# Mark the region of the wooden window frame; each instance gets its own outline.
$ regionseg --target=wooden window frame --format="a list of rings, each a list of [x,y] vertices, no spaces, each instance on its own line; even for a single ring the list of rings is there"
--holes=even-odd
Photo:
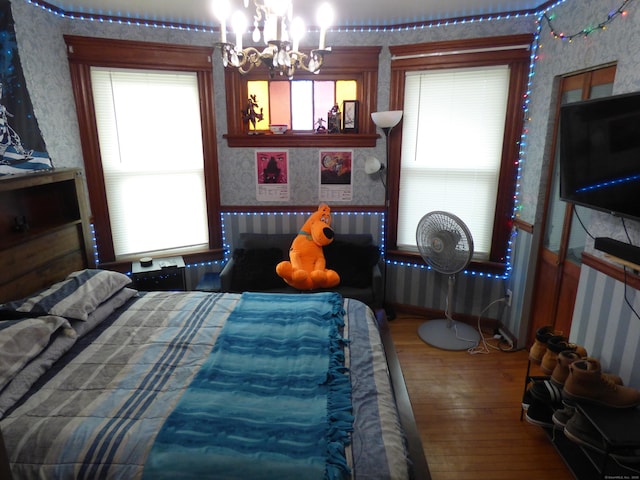
[[[213,95],[212,47],[200,47],[132,41],[95,38],[65,35],[73,91],[75,99],[88,188],[97,245],[99,263],[104,264],[115,262],[115,258],[100,151],[90,74],[91,66],[103,67],[196,72],[198,83],[203,142],[204,172],[209,240],[209,251],[190,255],[193,262],[201,258],[222,255],[222,238],[219,218],[220,206],[215,117]]]
[[[405,45],[389,47],[392,55],[389,110],[403,110],[406,72],[435,69],[475,67],[494,65],[509,65],[511,70],[501,165],[489,261],[472,261],[472,267],[489,273],[504,274],[507,262],[508,248],[513,221],[514,196],[516,188],[521,137],[524,122],[523,107],[524,96],[526,92],[533,34],[519,35]],[[389,207],[389,218],[387,224],[387,250],[390,257],[395,260],[422,263],[421,257],[417,253],[398,250],[397,243],[398,209],[402,128],[402,121],[389,135],[389,163],[388,167]],[[463,138],[465,132],[459,132]]]
[[[222,136],[227,139],[228,147],[329,147],[333,148],[346,147],[375,147],[379,135],[369,115],[377,109],[378,66],[381,47],[377,46],[366,47],[333,47],[332,52],[325,56],[325,62],[317,75],[298,69],[294,75],[297,80],[304,79],[316,81],[323,80],[356,80],[359,106],[358,133],[317,134],[312,132],[289,131],[284,135],[248,135],[248,126],[242,117],[242,110],[246,104],[248,96],[247,81],[268,79],[268,69],[263,66],[255,68],[246,74],[240,74],[238,70],[229,66],[225,70],[226,100],[228,133]]]

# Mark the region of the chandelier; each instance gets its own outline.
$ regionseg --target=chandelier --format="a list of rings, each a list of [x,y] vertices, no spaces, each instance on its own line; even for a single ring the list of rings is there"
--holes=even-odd
[[[213,0],[213,11],[220,23],[220,42],[215,44],[220,50],[224,67],[231,65],[244,74],[263,64],[267,65],[271,78],[277,74],[292,78],[295,71],[300,68],[313,73],[319,72],[324,60],[324,55],[331,52],[331,47],[326,47],[325,42],[326,31],[333,20],[333,11],[330,5],[325,3],[318,8],[317,21],[320,28],[319,46],[306,54],[299,50],[299,42],[305,32],[305,25],[301,18],[293,16],[292,0],[252,0],[256,10],[253,18],[252,39],[256,45],[262,40],[266,47],[260,49],[252,46],[243,48],[242,36],[247,30],[246,18],[240,9],[230,16],[231,10],[228,0]],[[235,44],[227,40],[227,20],[230,18],[235,37]],[[250,0],[244,0],[244,7],[248,8]]]

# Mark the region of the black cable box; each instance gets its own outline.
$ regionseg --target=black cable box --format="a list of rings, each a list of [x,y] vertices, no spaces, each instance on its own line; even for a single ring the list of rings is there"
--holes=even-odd
[[[640,265],[640,247],[639,247],[607,237],[596,237],[594,244],[594,248],[629,262]]]

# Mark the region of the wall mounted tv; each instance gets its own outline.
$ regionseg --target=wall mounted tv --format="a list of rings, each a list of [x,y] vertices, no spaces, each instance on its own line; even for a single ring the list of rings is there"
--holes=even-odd
[[[640,92],[631,94],[619,95],[567,104],[561,107],[560,120],[560,198],[566,201],[640,221]]]

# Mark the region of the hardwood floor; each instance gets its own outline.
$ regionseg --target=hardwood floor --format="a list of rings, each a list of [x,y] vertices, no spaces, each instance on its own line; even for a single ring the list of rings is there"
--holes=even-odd
[[[561,480],[574,478],[540,427],[520,420],[520,408],[527,366],[528,353],[524,351],[506,353],[494,350],[490,353],[472,355],[465,351],[455,352],[438,349],[423,342],[417,335],[418,328],[426,319],[417,316],[399,313],[396,319],[390,322],[390,329],[402,368],[431,474],[433,480],[500,479],[537,480],[550,479]]]

